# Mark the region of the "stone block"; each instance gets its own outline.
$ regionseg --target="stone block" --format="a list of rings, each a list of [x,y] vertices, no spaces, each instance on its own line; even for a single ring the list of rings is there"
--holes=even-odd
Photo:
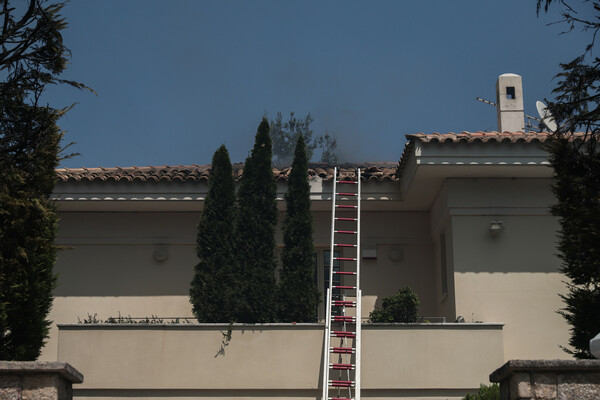
[[[600,399],[600,373],[595,373],[591,374],[562,374],[558,376],[558,381],[557,398],[560,400],[570,400],[574,399],[579,400],[596,400]]]
[[[57,375],[39,374],[33,374],[29,375],[24,375],[23,379],[22,400],[61,400],[58,395],[59,378]]]
[[[0,399],[5,400],[21,400],[21,394],[20,381],[17,376],[4,375],[0,375]]]
[[[515,373],[510,379],[510,399],[528,399],[532,397],[531,383],[530,374],[526,373]]]
[[[534,391],[535,399],[556,399],[557,395],[557,377],[555,373],[543,373],[541,374],[533,374],[533,387]]]
[[[59,362],[24,362],[0,361],[0,400],[71,400],[73,392],[72,387],[72,383],[81,383],[83,380],[81,373],[68,364]]]

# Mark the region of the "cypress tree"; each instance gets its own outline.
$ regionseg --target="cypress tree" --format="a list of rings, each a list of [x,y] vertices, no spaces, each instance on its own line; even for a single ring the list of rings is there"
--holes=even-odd
[[[243,303],[237,318],[237,322],[254,323],[263,323],[275,321],[276,291],[275,269],[276,265],[274,254],[275,244],[275,229],[277,221],[276,190],[272,168],[272,147],[269,132],[269,123],[267,119],[263,118],[258,128],[253,149],[246,161],[238,193],[238,212],[236,230],[236,252],[243,280]]]
[[[232,172],[232,167],[227,149],[223,144],[214,154],[212,161],[212,168],[208,183],[209,187],[198,229],[196,250],[199,261],[195,268],[195,274],[189,292],[194,314],[199,322],[211,323],[224,322],[234,322],[240,297],[240,281],[236,265],[236,259],[234,253],[235,185]]]
[[[600,232],[600,154],[591,142],[583,143],[584,149],[577,149],[578,145],[565,138],[555,138],[551,144],[551,163],[554,169],[554,183],[553,188],[557,202],[552,209],[553,214],[560,218],[559,256],[562,260],[562,272],[569,278],[567,295],[561,295],[566,307],[559,311],[571,326],[571,336],[569,342],[572,348],[564,350],[578,358],[593,358],[589,350],[589,342],[600,330],[600,248],[599,244]]]
[[[17,112],[20,117],[30,119],[16,121],[12,130],[4,132],[4,137],[25,142],[26,154],[14,152],[11,157],[0,157],[0,256],[0,360],[36,360],[48,335],[50,323],[46,318],[51,308],[56,278],[52,270],[57,255],[54,240],[57,229],[57,217],[50,198],[56,179],[57,155],[62,134],[55,124],[61,113],[49,108],[36,108],[23,103],[3,104],[3,111]]]
[[[297,140],[292,167],[288,182],[288,190],[285,196],[287,212],[283,228],[283,234],[284,246],[282,258],[283,267],[281,273],[281,282],[279,288],[279,319],[283,322],[314,322],[320,297],[320,294],[314,280],[315,268],[313,237],[313,217],[311,212],[310,193],[310,186],[308,180],[308,159],[304,139],[302,135]]]
[[[44,5],[38,0],[30,0],[22,7],[14,7],[4,0],[0,8],[1,31],[0,38],[0,69],[3,73],[0,85],[0,351],[0,360],[35,360],[39,355],[49,332],[50,321],[46,320],[51,307],[56,279],[52,269],[57,255],[54,240],[57,228],[57,217],[50,198],[57,178],[55,170],[59,162],[62,134],[56,123],[67,109],[55,109],[49,106],[41,106],[37,103],[48,85],[65,83],[78,88],[85,88],[83,84],[58,78],[66,67],[69,53],[62,41],[61,30],[67,26],[60,14],[63,3]]]
[[[589,348],[589,342],[600,330],[600,115],[598,106],[600,94],[600,59],[593,55],[596,34],[600,28],[600,9],[597,1],[591,2],[593,9],[586,9],[588,3],[574,4],[556,0],[537,0],[537,11],[548,12],[551,6],[559,9],[563,22],[572,30],[576,27],[591,33],[586,43],[582,43],[582,53],[571,61],[560,64],[561,72],[556,75],[557,85],[552,91],[557,97],[547,104],[558,127],[551,137],[549,143],[550,162],[554,170],[553,190],[557,200],[551,212],[561,220],[558,247],[562,261],[562,272],[570,279],[567,283],[568,294],[561,296],[566,306],[558,311],[571,326],[570,349],[563,349],[578,358],[592,358]]]

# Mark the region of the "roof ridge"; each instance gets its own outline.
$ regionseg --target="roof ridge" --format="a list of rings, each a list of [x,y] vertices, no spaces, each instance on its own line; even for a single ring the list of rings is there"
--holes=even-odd
[[[56,170],[59,180],[63,182],[71,181],[76,182],[82,181],[95,182],[108,181],[112,182],[127,181],[143,182],[148,181],[162,182],[184,181],[207,182],[211,171],[211,164],[200,165],[193,164],[191,165],[157,166],[140,167],[136,166],[127,167],[69,168],[60,168]],[[347,179],[356,179],[355,168],[363,168],[362,179],[369,181],[393,181],[397,163],[393,162],[369,162],[371,163],[349,164],[342,165],[339,171]],[[309,176],[317,176],[325,180],[332,180],[334,167],[325,163],[310,163],[308,170]],[[287,182],[289,175],[290,167],[273,167],[274,179],[278,182]],[[240,180],[243,174],[244,163],[234,163],[233,168],[233,174],[236,181]]]

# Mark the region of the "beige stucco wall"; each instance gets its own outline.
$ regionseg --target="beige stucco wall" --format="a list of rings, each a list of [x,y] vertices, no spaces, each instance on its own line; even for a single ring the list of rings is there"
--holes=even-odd
[[[547,212],[552,200],[548,179],[469,179],[446,179],[429,212],[396,211],[388,204],[380,209],[372,203],[362,215],[363,245],[377,250],[377,259],[362,261],[363,319],[385,297],[406,286],[412,287],[421,299],[420,315],[427,317],[445,317],[451,322],[459,314],[467,321],[506,322],[503,348],[505,358],[564,358],[565,354],[557,346],[568,342],[568,327],[556,312],[562,305],[557,293],[564,292],[563,278],[558,271],[560,263],[555,254],[555,233],[559,225]],[[54,322],[50,339],[42,354],[41,360],[55,360],[58,355],[56,323],[74,323],[92,313],[101,319],[118,315],[137,317],[190,317],[191,312],[187,294],[196,259],[194,252],[198,212],[62,212],[58,244],[66,246],[59,254],[56,270],[60,275],[51,317]],[[330,212],[316,210],[314,241],[319,252],[329,248]],[[442,234],[445,241],[448,295],[442,290],[441,247]],[[496,219],[504,221],[505,230],[494,238],[489,233],[489,222]],[[169,259],[159,262],[152,257],[155,250],[168,250]],[[394,262],[390,257],[391,252],[402,257]],[[328,209],[326,204],[319,204],[315,210]]]
[[[402,288],[409,286],[418,294],[421,300],[420,313],[425,316],[436,316],[437,312],[433,296],[435,282],[433,277],[434,259],[433,245],[429,232],[429,213],[423,212],[403,212],[384,211],[380,212],[363,212],[361,217],[362,241],[363,245],[377,250],[377,260],[363,260],[361,266],[361,286],[363,294],[363,317],[366,318],[376,305],[381,307],[381,301],[383,297],[392,295]],[[315,245],[329,247],[331,215],[329,212],[315,212]],[[392,250],[401,255],[399,261],[394,261],[389,257]]]
[[[57,323],[74,323],[94,314],[101,319],[119,315],[137,317],[192,317],[188,295],[189,286],[196,261],[195,250],[196,225],[200,214],[192,212],[61,212],[60,227],[57,243],[66,248],[60,251],[55,269],[59,276],[54,303],[50,318],[53,322],[50,338],[41,356],[41,360],[55,360],[57,352]],[[428,223],[428,213],[394,212],[366,212],[362,215],[362,243],[377,249],[377,260],[364,260],[362,266],[363,318],[367,318],[376,303],[380,305],[382,297],[391,295],[402,287],[411,286],[421,298],[420,313],[427,317],[438,316],[433,293],[435,281],[433,277],[434,258]],[[329,248],[331,213],[316,211],[314,215],[315,226],[314,241],[319,252]],[[167,251],[170,256],[164,261],[156,261],[152,256],[156,250]],[[401,259],[394,262],[389,256],[391,250],[400,251]],[[322,261],[319,265],[319,283],[323,286]],[[277,241],[281,243],[281,232],[278,228]],[[279,225],[285,216],[281,212]]]
[[[454,277],[456,292],[456,312],[468,321],[505,321],[505,359],[570,358],[558,346],[568,344],[568,327],[563,318],[555,312],[564,306],[557,293],[565,293],[564,276],[557,271],[558,263],[554,255],[554,243],[544,240],[557,226],[551,217],[535,216],[504,216],[505,231],[495,237],[480,234],[489,223],[488,217],[462,217],[452,218],[454,237]]]
[[[109,389],[107,398],[120,398],[126,388],[131,393],[160,394],[169,397],[169,390],[185,391],[194,397],[219,398],[250,393],[259,397],[319,398],[322,369],[323,325],[290,325],[259,326],[234,326],[231,342],[222,349],[223,332],[227,325],[213,327],[204,325],[155,326],[65,326],[60,329],[58,358],[73,363],[85,376],[85,382],[77,388],[76,396],[99,396]],[[365,397],[394,397],[411,398],[410,393],[419,398],[438,398],[434,395],[463,394],[487,380],[488,373],[503,362],[502,326],[482,324],[447,324],[449,325],[363,326],[362,381]]]
[[[445,230],[451,232],[452,252],[447,255],[452,266],[456,315],[461,315],[468,321],[501,321],[505,323],[504,347],[505,359],[542,358],[570,358],[558,346],[568,344],[568,326],[556,311],[563,306],[559,294],[565,292],[564,276],[559,273],[560,261],[556,256],[556,233],[559,227],[557,220],[549,214],[549,207],[553,200],[548,179],[484,179],[478,180],[463,179],[447,181],[446,188]],[[489,228],[491,220],[502,220],[505,230],[496,235],[490,234]]]

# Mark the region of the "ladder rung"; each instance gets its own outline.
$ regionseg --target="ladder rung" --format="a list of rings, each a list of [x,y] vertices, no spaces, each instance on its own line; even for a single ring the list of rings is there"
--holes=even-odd
[[[330,368],[334,369],[335,370],[351,370],[355,368],[355,365],[353,364],[341,363],[330,363]]]
[[[354,338],[356,337],[356,333],[355,332],[347,331],[332,331],[332,333],[331,334],[336,337],[345,338],[343,337],[350,338]]]
[[[355,353],[355,349],[354,348],[344,347],[331,347],[330,350],[331,353],[342,354],[353,354]]]
[[[329,383],[330,386],[337,387],[354,387],[354,381],[336,380],[330,380]]]
[[[333,300],[332,305],[335,306],[350,307],[354,307],[356,306],[356,302],[355,301],[341,300]]]
[[[357,380],[360,373],[359,355],[356,348],[360,346],[358,335],[361,321],[360,315],[345,315],[353,313],[345,307],[354,307],[357,312],[360,308],[359,274],[360,258],[359,250],[360,236],[361,170],[357,167],[355,176],[343,175],[336,166],[333,176],[332,207],[332,211],[334,219],[332,225],[331,250],[337,249],[339,258],[332,254],[330,260],[338,262],[338,267],[330,266],[332,276],[338,276],[329,283],[330,290],[328,294],[329,300],[326,322],[326,348],[329,353],[335,353],[334,357],[326,355],[323,360],[323,400],[357,400],[353,397],[358,388],[359,384]],[[336,238],[335,234],[356,235],[348,237],[336,237],[342,243],[335,243]],[[343,248],[357,249],[355,254],[353,250],[349,250],[350,254],[343,254]],[[355,187],[336,187],[337,184],[359,185]],[[342,264],[342,262],[352,262],[355,264]],[[334,347],[333,344],[346,347]],[[337,208],[339,216],[336,215]]]
[[[332,319],[332,321],[339,322],[355,322],[355,317],[351,316],[333,316]]]

